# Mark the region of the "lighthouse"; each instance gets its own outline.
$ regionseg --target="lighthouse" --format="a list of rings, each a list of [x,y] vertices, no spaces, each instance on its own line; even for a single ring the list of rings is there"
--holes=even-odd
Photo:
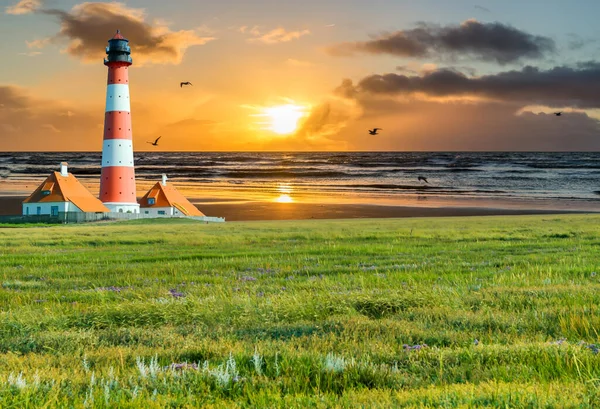
[[[132,65],[128,40],[117,30],[106,49],[107,56],[104,60],[104,65],[108,67],[108,76],[106,97],[101,176],[99,198],[111,212],[139,213],[139,205],[136,198],[136,187],[134,169],[133,147],[128,74],[128,67]]]

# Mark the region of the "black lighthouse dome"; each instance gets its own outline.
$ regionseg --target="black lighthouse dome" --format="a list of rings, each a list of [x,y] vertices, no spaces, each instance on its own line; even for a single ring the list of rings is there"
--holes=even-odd
[[[132,59],[130,55],[131,50],[128,44],[129,41],[120,33],[120,30],[117,30],[116,34],[108,42],[109,44],[106,48],[107,58],[105,58],[104,63],[106,65],[112,62],[118,62],[132,64]]]

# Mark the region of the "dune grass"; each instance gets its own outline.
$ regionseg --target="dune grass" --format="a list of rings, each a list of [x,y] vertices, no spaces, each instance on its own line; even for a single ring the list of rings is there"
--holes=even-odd
[[[209,225],[178,220],[150,223],[130,222],[37,228],[0,229],[0,407],[108,407],[131,408],[200,407],[326,408],[331,407],[504,407],[551,408],[600,407],[600,357],[598,351],[600,320],[600,217],[587,215],[418,219],[231,223]]]

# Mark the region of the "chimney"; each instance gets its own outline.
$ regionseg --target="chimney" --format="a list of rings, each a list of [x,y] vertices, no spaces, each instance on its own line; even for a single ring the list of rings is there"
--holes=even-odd
[[[68,177],[68,163],[66,162],[61,162],[60,165],[60,170],[61,176],[66,177]]]
[[[162,174],[162,185],[165,186],[167,185],[167,176],[166,174]]]

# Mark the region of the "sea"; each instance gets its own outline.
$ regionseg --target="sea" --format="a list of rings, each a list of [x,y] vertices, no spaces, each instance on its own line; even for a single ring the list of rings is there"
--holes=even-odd
[[[506,207],[540,207],[600,210],[600,152],[577,152],[559,153],[537,152],[137,152],[134,157],[136,178],[139,196],[166,173],[169,182],[196,202],[241,201],[317,202],[438,205],[452,203]],[[51,171],[58,170],[60,161],[68,162],[70,171],[96,195],[98,190],[101,152],[0,152],[0,196],[27,196]],[[428,181],[418,180],[419,175]]]

